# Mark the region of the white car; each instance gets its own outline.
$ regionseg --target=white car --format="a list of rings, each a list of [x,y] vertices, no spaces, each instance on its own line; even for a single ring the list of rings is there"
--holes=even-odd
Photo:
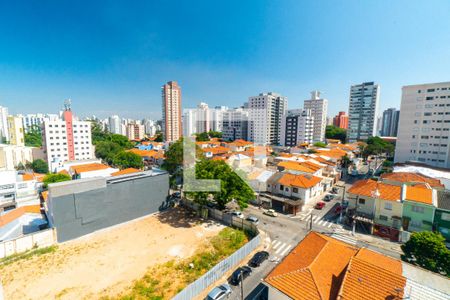
[[[235,216],[239,218],[244,219],[244,214],[242,212],[238,211],[234,211],[231,213],[234,217]]]
[[[269,209],[265,211],[264,210],[264,214],[269,216],[276,217],[277,217],[277,212],[274,211],[276,210],[271,209]]]

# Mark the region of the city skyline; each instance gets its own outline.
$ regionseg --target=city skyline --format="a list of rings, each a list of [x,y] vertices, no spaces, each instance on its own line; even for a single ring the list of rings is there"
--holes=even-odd
[[[349,87],[359,82],[376,81],[382,88],[379,113],[390,107],[399,107],[402,86],[422,82],[445,82],[450,64],[450,44],[439,37],[444,36],[450,3],[438,0],[440,9],[420,2],[405,6],[402,0],[395,3],[380,1],[376,3],[362,3],[352,2],[326,5],[313,3],[251,3],[239,4],[228,2],[215,9],[201,3],[177,5],[177,9],[170,9],[174,22],[167,22],[169,4],[137,3],[125,10],[121,4],[106,7],[100,4],[77,5],[39,3],[39,5],[3,4],[0,14],[0,28],[3,38],[0,42],[0,105],[9,107],[11,113],[56,113],[66,98],[72,98],[74,108],[82,118],[93,114],[103,118],[117,113],[124,117],[160,119],[160,85],[173,79],[183,86],[184,101],[183,108],[194,107],[200,102],[206,102],[212,107],[217,105],[240,106],[252,95],[264,92],[280,93],[289,99],[290,109],[301,108],[302,102],[312,90],[320,90],[325,98],[329,99],[329,116],[333,116],[339,111],[348,111]],[[430,21],[421,22],[424,17]]]

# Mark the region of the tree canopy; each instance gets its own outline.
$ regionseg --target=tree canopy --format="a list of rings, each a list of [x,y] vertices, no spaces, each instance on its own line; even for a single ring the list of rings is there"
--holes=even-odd
[[[200,134],[196,134],[196,141],[208,141],[212,138],[222,138],[222,133],[217,131],[212,131],[211,129],[211,131],[199,133]]]
[[[367,145],[363,147],[362,156],[366,158],[371,155],[379,155],[384,153],[388,155],[388,156],[392,156],[394,153],[395,147],[392,143],[384,141],[384,140],[379,137],[371,137],[366,141]]]
[[[327,125],[329,126],[326,126],[326,131],[325,135],[327,139],[337,139],[341,141],[343,143],[345,143],[347,135],[347,131],[345,129],[331,125]]]
[[[41,147],[42,145],[42,136],[41,129],[39,126],[33,125],[28,132],[24,134],[25,144],[26,146],[33,147]]]
[[[181,139],[170,145],[168,150],[166,152],[166,158],[162,166],[163,169],[167,170],[170,174],[174,174],[177,170],[181,168],[183,164],[183,137]],[[196,159],[199,160],[203,158],[203,151],[195,144],[196,154]],[[187,143],[192,143],[189,139]]]
[[[193,198],[194,201],[205,205],[209,200],[209,196],[212,195],[214,200],[220,209],[224,208],[226,204],[233,200],[242,208],[247,207],[250,200],[254,198],[254,192],[247,183],[232,170],[224,161],[207,160],[203,160],[195,164],[195,175],[196,179],[219,179],[221,182],[221,187],[220,192],[185,192],[189,197]],[[189,186],[185,186],[186,190],[189,190]]]
[[[450,276],[450,250],[446,248],[444,237],[439,233],[428,231],[424,231],[422,232],[416,232],[411,235],[410,240],[400,247],[403,252],[402,259],[410,263],[418,265],[428,270],[445,275]]]
[[[34,172],[44,174],[48,173],[48,163],[41,159],[35,159],[30,165],[31,168]]]
[[[141,169],[144,165],[141,157],[138,155],[134,153],[130,152],[121,151],[114,156],[113,161],[113,165],[121,169],[132,168]]]
[[[60,182],[66,181],[70,181],[71,179],[71,177],[69,175],[65,174],[48,174],[43,178],[44,188],[48,188],[48,184]]]
[[[157,142],[163,142],[163,135],[161,131],[157,131],[159,132],[156,132],[156,136],[154,141]]]
[[[110,141],[101,141],[96,144],[95,150],[95,154],[97,158],[101,158],[103,160],[107,163],[111,165],[113,162],[114,157],[120,152],[124,149],[118,144],[114,142]]]
[[[326,143],[322,142],[317,142],[313,144],[313,146],[321,148],[325,148],[327,145]]]

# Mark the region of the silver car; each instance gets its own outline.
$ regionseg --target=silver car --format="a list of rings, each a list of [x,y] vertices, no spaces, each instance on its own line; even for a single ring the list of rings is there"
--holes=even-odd
[[[232,291],[230,286],[227,284],[223,284],[216,287],[209,293],[205,299],[206,300],[219,300],[224,299],[229,297]]]

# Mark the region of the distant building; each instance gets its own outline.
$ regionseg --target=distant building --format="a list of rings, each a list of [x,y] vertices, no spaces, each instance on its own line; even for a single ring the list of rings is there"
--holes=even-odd
[[[94,157],[91,135],[91,122],[87,121],[80,121],[75,118],[71,110],[70,103],[66,103],[65,109],[62,113],[62,119],[44,122],[42,131],[43,135],[43,148],[49,164],[53,161],[57,160],[61,162],[68,161],[90,159]]]
[[[33,174],[22,174],[24,175],[17,174],[17,170],[8,170],[6,171],[0,171],[0,212],[2,212],[4,208],[16,207],[26,205],[32,205],[39,204],[39,197],[37,191],[37,180]]]
[[[340,111],[333,119],[333,125],[340,128],[345,129],[349,128],[348,127],[348,116],[345,111]]]
[[[24,146],[25,144],[24,130],[23,125],[22,118],[20,117],[12,116],[8,116],[7,121],[8,124],[9,142],[11,145]]]
[[[248,123],[249,113],[248,109],[242,108],[232,108],[234,109],[229,109],[223,112],[222,133],[222,138],[228,141],[232,141],[240,139],[244,140],[248,140]]]
[[[183,112],[183,136],[192,136],[193,134],[212,131],[217,131],[222,132],[223,113],[227,111],[228,107],[219,106],[214,108],[210,108],[206,103],[200,102],[196,108],[185,109]]]
[[[304,109],[308,109],[311,110],[311,114],[314,118],[314,128],[313,141],[316,142],[325,140],[325,135],[327,112],[328,104],[328,100],[320,97],[320,91],[312,91],[311,94],[311,99],[304,100]]]
[[[29,132],[34,128],[39,130],[41,126],[45,120],[56,120],[60,117],[56,114],[48,114],[36,113],[38,114],[35,114],[17,115],[22,118],[24,130],[26,134],[27,133]]]
[[[126,135],[129,140],[142,140],[144,137],[145,128],[144,125],[133,123],[128,123],[126,129]]]
[[[144,131],[146,135],[151,137],[155,135],[156,133],[156,128],[154,120],[144,119],[142,123],[143,123],[144,127]]]
[[[294,147],[300,144],[305,143],[309,144],[313,143],[314,137],[314,118],[312,115],[311,110],[307,109],[304,110],[300,109],[293,110],[288,110],[287,113],[283,117],[282,125],[281,142],[281,146],[287,146]]]
[[[368,138],[376,135],[376,120],[380,91],[380,86],[372,82],[367,82],[351,86],[349,101],[349,120],[347,136],[350,143],[360,140],[367,140]]]
[[[450,82],[412,85],[402,87],[402,96],[396,146],[394,162],[416,161],[437,167],[450,168],[450,113],[449,109],[450,103]]]
[[[381,136],[392,137],[396,137],[397,135],[398,126],[400,111],[395,109],[396,108],[389,108],[383,112],[383,115],[381,123],[382,124],[381,131]]]
[[[287,97],[274,93],[271,92],[267,93],[261,93],[257,96],[249,97],[248,105],[249,113],[249,140],[261,145],[268,144],[279,145],[281,141],[282,118],[286,111],[288,104]]]
[[[7,118],[9,114],[8,113],[8,109],[9,108],[0,106],[0,142],[2,143],[8,141],[9,137],[8,128]]]
[[[123,133],[122,131],[121,120],[119,116],[117,115],[113,115],[108,118],[108,131],[114,134],[120,134],[125,135],[124,131]]]
[[[162,87],[162,126],[163,136],[164,140],[170,142],[176,141],[182,136],[182,132],[181,96],[181,89],[179,85],[174,81],[170,81]]]
[[[43,151],[39,148],[20,146],[5,144],[0,144],[0,170],[13,170],[19,166],[20,164],[24,166],[29,162],[31,162],[36,159],[42,157],[42,154],[37,153]]]

